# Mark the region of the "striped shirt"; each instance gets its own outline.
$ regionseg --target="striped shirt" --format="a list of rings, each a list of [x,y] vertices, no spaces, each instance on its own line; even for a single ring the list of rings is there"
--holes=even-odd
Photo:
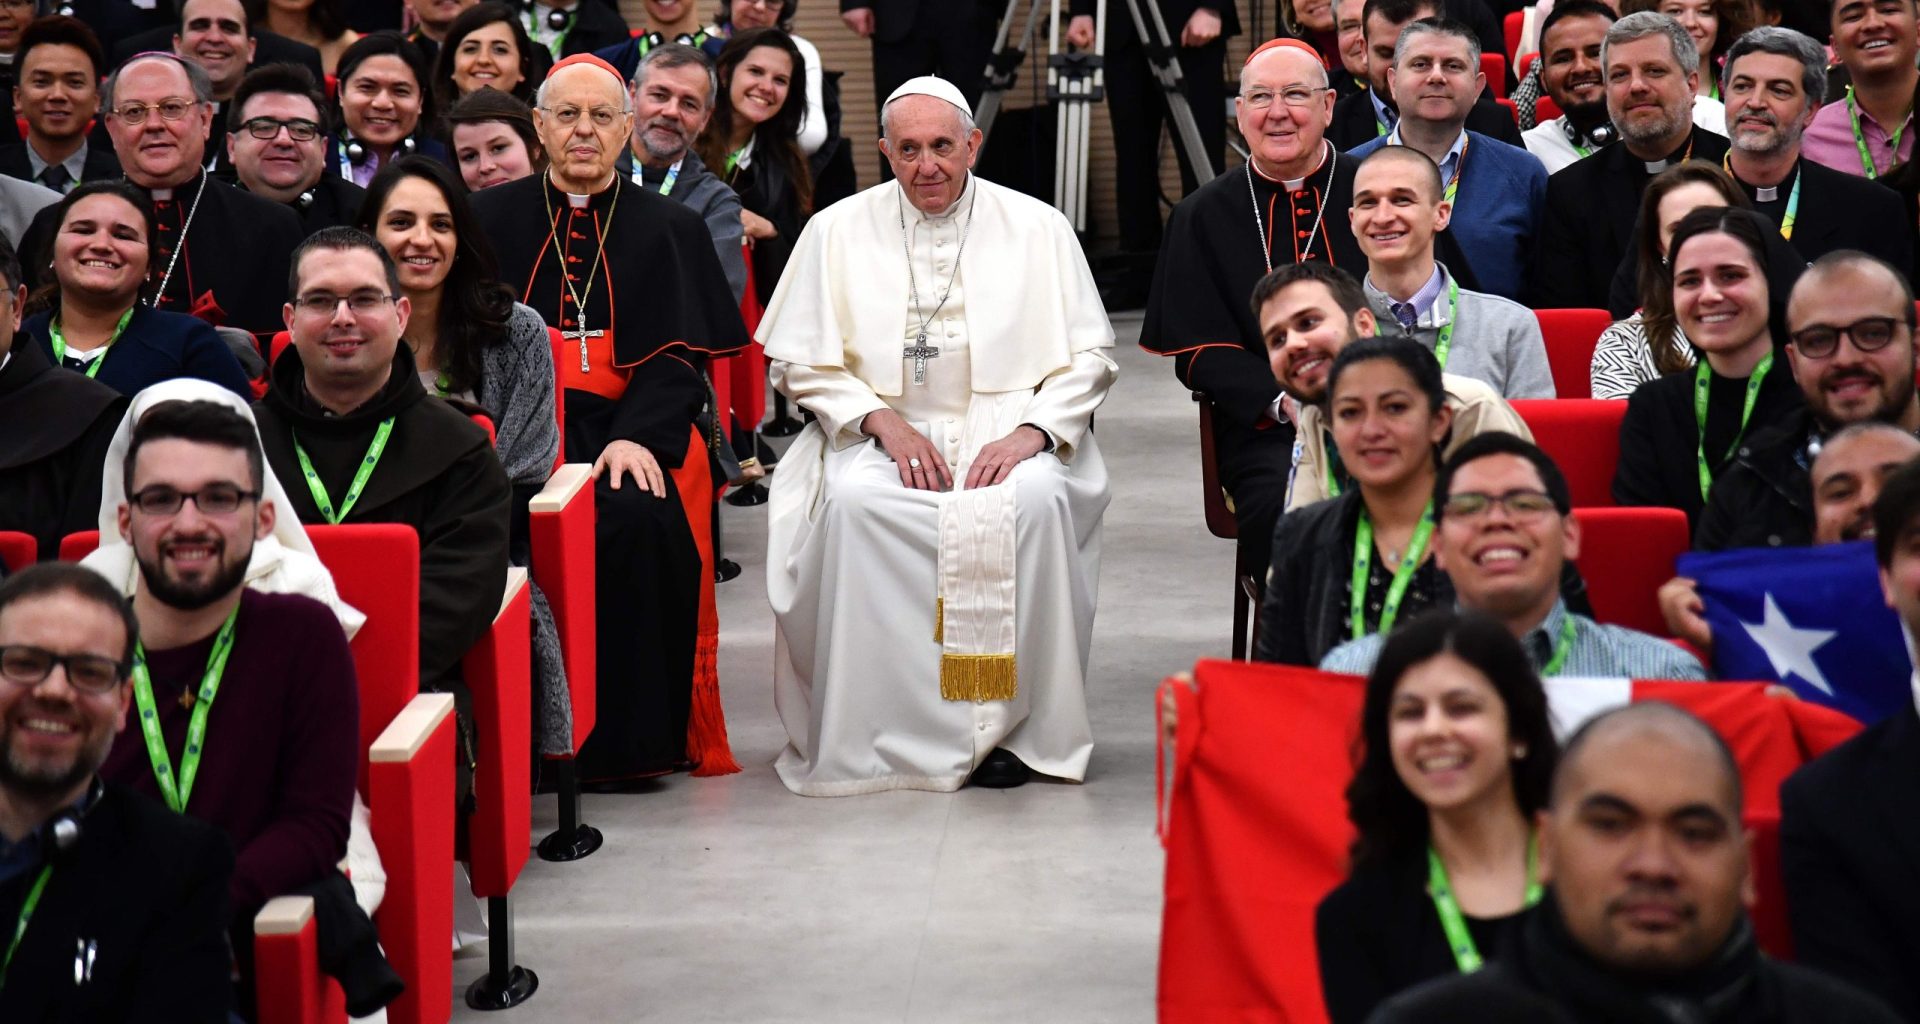
[[[1570,616],[1575,624],[1574,637],[1558,676],[1576,677],[1703,681],[1709,678],[1698,660],[1677,645],[1629,628],[1599,623],[1568,611],[1563,601],[1557,601],[1542,623],[1520,639],[1536,671],[1550,661],[1564,621]],[[1328,653],[1318,667],[1324,671],[1362,675],[1371,673],[1385,638],[1377,633],[1347,642]]]

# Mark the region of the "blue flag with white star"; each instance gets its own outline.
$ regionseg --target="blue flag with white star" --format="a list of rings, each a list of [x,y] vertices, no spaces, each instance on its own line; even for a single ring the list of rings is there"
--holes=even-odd
[[[1731,680],[1776,680],[1791,687],[1801,698],[1830,706],[1870,725],[1906,706],[1912,699],[1909,683],[1912,669],[1897,617],[1884,603],[1872,541],[1858,541],[1813,547],[1744,549],[1712,553],[1687,553],[1678,560],[1678,574],[1696,580],[1714,640],[1712,671],[1716,678]]]

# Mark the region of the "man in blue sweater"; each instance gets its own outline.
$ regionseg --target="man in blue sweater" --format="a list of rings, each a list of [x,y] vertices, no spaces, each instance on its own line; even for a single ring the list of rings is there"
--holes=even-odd
[[[1545,167],[1527,150],[1466,129],[1467,117],[1485,83],[1480,68],[1480,45],[1467,25],[1443,17],[1413,21],[1400,33],[1388,81],[1401,115],[1392,132],[1355,148],[1351,155],[1364,157],[1385,145],[1402,145],[1422,151],[1440,167],[1446,198],[1454,207],[1453,229],[1483,290],[1522,302],[1528,264],[1539,234],[1547,182]]]

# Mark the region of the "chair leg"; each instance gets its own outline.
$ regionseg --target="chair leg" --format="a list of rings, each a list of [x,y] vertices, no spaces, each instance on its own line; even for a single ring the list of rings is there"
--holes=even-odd
[[[1249,623],[1247,631],[1247,644],[1245,648],[1245,660],[1252,660],[1254,652],[1257,648],[1261,631],[1260,613],[1263,591],[1256,578],[1249,574],[1244,574],[1238,579],[1241,596],[1249,609]]]
[[[774,397],[774,413],[772,419],[761,428],[763,433],[768,436],[781,437],[792,436],[798,433],[804,425],[799,419],[791,415],[788,402],[785,395],[776,391]]]
[[[713,504],[711,520],[711,538],[715,561],[714,571],[716,584],[727,582],[741,575],[742,567],[735,561],[725,558],[723,552],[721,518],[718,499]]]
[[[582,822],[581,796],[575,759],[569,758],[548,762],[558,776],[556,796],[559,814],[559,827],[539,843],[537,851],[541,859],[551,862],[569,862],[585,858],[599,849],[604,842],[600,830]]]
[[[525,1003],[537,991],[539,980],[534,971],[515,964],[510,902],[508,896],[488,897],[488,919],[489,969],[487,974],[473,983],[466,991],[466,1004],[473,1009],[485,1011],[509,1009]]]
[[[1239,661],[1248,659],[1249,628],[1250,622],[1250,599],[1240,577],[1237,573],[1234,580],[1234,593],[1231,659]]]

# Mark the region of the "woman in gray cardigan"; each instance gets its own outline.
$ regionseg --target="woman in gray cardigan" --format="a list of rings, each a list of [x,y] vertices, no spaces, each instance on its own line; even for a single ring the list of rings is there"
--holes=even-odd
[[[497,263],[457,177],[439,161],[413,155],[394,162],[373,178],[359,214],[359,226],[379,240],[397,264],[401,289],[413,309],[404,331],[427,391],[484,412],[494,423],[497,454],[516,492],[512,562],[527,564],[526,502],[549,478],[561,448],[556,416],[556,378],[547,326],[533,309],[513,301],[512,293],[498,281]],[[533,638],[539,718],[535,734],[544,755],[571,752],[571,707],[555,624],[547,600],[537,587],[532,588]]]

